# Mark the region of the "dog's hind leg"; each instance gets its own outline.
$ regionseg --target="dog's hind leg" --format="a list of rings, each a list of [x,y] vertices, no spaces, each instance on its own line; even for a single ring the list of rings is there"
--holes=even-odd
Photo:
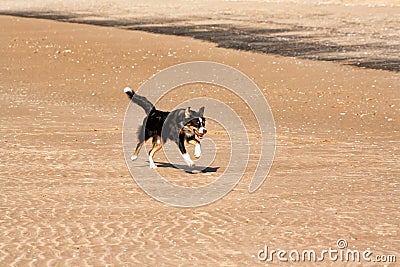
[[[138,142],[134,153],[131,157],[132,162],[133,161],[137,159],[140,151],[144,143],[149,139],[148,134],[144,132],[143,125],[138,131]]]
[[[140,151],[142,147],[145,142],[145,140],[141,141],[139,141],[137,145],[135,151],[133,156],[132,154],[131,160],[133,161],[137,159]]]
[[[153,139],[152,144],[153,142],[153,146],[149,153],[149,156],[150,168],[154,169],[158,168],[157,167],[154,162],[153,159],[154,154],[162,148],[162,144],[161,139],[159,136],[154,136]]]

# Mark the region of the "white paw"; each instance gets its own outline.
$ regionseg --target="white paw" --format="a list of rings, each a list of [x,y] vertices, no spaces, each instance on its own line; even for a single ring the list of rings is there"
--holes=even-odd
[[[201,149],[200,144],[196,144],[195,146],[195,150],[194,154],[195,158],[199,158],[201,155]]]
[[[157,167],[154,162],[151,162],[150,164],[150,168],[153,169],[157,169]]]
[[[135,155],[133,155],[132,157],[131,155],[131,160],[134,161],[139,157]]]
[[[183,155],[183,158],[186,164],[190,167],[194,167],[195,165],[193,161],[191,159],[189,154],[187,153]]]
[[[193,168],[195,165],[195,163],[191,160],[186,162],[189,167]]]

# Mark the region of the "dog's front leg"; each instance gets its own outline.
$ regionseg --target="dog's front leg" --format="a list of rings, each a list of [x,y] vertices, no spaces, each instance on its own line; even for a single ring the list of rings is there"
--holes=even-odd
[[[201,154],[201,148],[200,143],[197,143],[195,146],[195,150],[194,155],[196,158],[200,158]]]
[[[195,148],[194,155],[197,159],[198,158],[201,156],[201,149],[200,142],[195,139],[193,139],[189,141],[189,143],[195,145]]]
[[[183,158],[186,164],[190,167],[194,167],[195,165],[193,161],[191,159],[189,153],[187,153],[184,142],[185,142],[185,134],[183,133],[182,132],[179,136],[179,143],[178,145]]]

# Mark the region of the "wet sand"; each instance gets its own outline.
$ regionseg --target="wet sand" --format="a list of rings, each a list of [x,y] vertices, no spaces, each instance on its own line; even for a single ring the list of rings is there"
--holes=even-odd
[[[61,21],[116,27],[134,30],[142,30],[150,32],[191,37],[216,43],[220,47],[317,60],[332,61],[363,68],[380,69],[400,72],[400,51],[400,0],[384,1],[358,0],[324,1],[311,0],[295,1],[286,0],[276,1],[263,0],[243,1],[209,0],[200,2],[191,0],[179,1],[122,1],[118,0],[84,1],[23,1],[3,0],[4,4],[0,8],[0,14],[6,14],[26,17],[45,18]]]
[[[399,73],[392,71],[365,69],[334,63],[240,51],[218,47],[214,44],[185,37],[175,37],[114,28],[64,23],[46,20],[1,16],[0,21],[0,98],[1,186],[0,263],[10,266],[106,266],[191,266],[265,266],[257,258],[257,251],[267,245],[272,249],[335,249],[337,239],[346,238],[350,249],[364,250],[368,248],[376,255],[400,254],[398,227],[400,221],[399,174]],[[273,111],[277,128],[277,144],[275,160],[267,180],[255,194],[249,194],[247,188],[256,164],[257,154],[253,146],[247,172],[237,187],[224,198],[210,205],[198,208],[174,208],[153,200],[135,184],[125,165],[121,142],[122,123],[128,100],[121,90],[126,86],[137,87],[158,71],[175,64],[196,60],[209,60],[235,67],[253,79],[263,92]],[[217,126],[210,123],[208,135],[217,143],[219,155],[213,164],[219,170],[205,174],[188,174],[168,167],[158,169],[179,185],[196,186],[208,183],[220,175],[225,166],[229,146]],[[167,109],[185,98],[185,94],[175,91],[159,107]],[[243,110],[243,104],[218,89],[214,96],[230,103],[237,110]],[[247,123],[249,135],[258,138],[252,130],[256,123],[250,113],[244,111],[239,114]],[[202,96],[205,92],[189,86],[190,96]],[[343,262],[325,260],[322,265],[343,266]],[[292,265],[275,260],[266,264],[273,266]],[[295,265],[310,266],[322,264],[303,262]],[[142,156],[143,168],[147,168],[147,161]],[[156,161],[165,162],[161,154]]]

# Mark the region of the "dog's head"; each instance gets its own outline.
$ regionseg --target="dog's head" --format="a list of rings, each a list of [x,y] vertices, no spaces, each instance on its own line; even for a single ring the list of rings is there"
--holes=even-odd
[[[185,119],[186,123],[184,125],[183,129],[182,129],[188,137],[193,136],[198,140],[203,138],[203,137],[207,132],[205,125],[206,120],[203,115],[204,115],[204,107],[201,107],[198,112],[191,110],[189,106],[185,111]]]

